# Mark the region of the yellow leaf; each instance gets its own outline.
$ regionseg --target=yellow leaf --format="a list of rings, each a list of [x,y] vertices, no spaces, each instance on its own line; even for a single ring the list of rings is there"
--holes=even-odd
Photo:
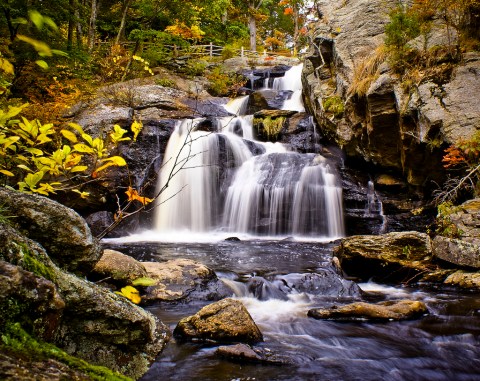
[[[68,140],[73,143],[76,143],[78,141],[77,137],[73,132],[66,130],[60,130],[61,134]]]
[[[122,166],[126,166],[127,164],[124,158],[123,158],[119,156],[111,156],[113,157],[109,157],[102,160],[102,162],[110,162],[113,164],[111,165]]]
[[[0,70],[1,70],[7,74],[13,75],[14,73],[14,67],[7,59],[0,57]]]
[[[4,169],[0,170],[0,174],[1,173],[7,176],[13,176],[15,175],[11,172],[7,170],[2,170]]]
[[[133,140],[136,141],[138,136],[141,131],[143,127],[143,125],[141,122],[134,120],[134,121],[131,126],[131,130],[134,134],[134,136]]]
[[[83,129],[80,125],[76,123],[71,122],[67,124],[81,134],[84,134],[84,130]]]
[[[93,149],[85,144],[79,143],[74,145],[74,149],[78,152],[85,153],[93,153],[94,151]]]
[[[73,192],[75,192],[79,194],[82,199],[86,199],[91,194],[88,192],[81,192],[80,190],[74,189]]]
[[[24,150],[32,154],[33,155],[39,155],[37,156],[43,155],[43,151],[39,149],[35,148],[27,148]]]
[[[69,171],[73,173],[78,172],[83,172],[87,170],[89,168],[86,166],[76,166],[74,167]]]
[[[141,302],[141,298],[138,290],[135,288],[131,286],[126,286],[121,289],[121,294],[133,302],[133,303],[138,304]]]

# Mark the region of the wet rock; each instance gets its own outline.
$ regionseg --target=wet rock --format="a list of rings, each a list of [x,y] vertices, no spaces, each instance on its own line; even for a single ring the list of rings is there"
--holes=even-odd
[[[315,273],[308,273],[302,274],[294,273],[286,275],[278,276],[274,279],[281,281],[283,287],[287,289],[291,292],[307,293],[315,295],[338,298],[345,297],[361,297],[361,290],[356,283],[343,278],[335,272],[327,269],[317,269]]]
[[[480,246],[458,239],[454,239],[441,236],[436,236],[433,241],[433,255],[442,260],[461,267],[468,267],[478,269],[480,268]]]
[[[340,259],[342,267],[348,275],[367,280],[372,277],[380,281],[403,281],[416,279],[420,274],[433,271],[435,267],[431,265],[432,253],[431,240],[427,234],[416,232],[394,232],[376,236],[354,236],[345,238],[334,250],[335,255]]]
[[[235,344],[237,345],[221,346],[214,352],[221,357],[238,362],[245,363],[255,363],[277,365],[284,365],[292,363],[288,358],[274,353],[267,349],[259,348],[254,348],[245,344]]]
[[[424,303],[419,301],[404,300],[398,301],[388,301],[375,304],[360,302],[350,304],[342,306],[334,306],[328,309],[312,309],[308,311],[308,316],[317,319],[322,319],[346,321],[369,320],[378,321],[402,320],[419,318],[423,315],[428,313],[428,309]]]
[[[444,284],[463,288],[467,289],[480,290],[480,272],[473,272],[457,271],[445,278]]]
[[[256,276],[249,279],[246,286],[249,293],[259,300],[267,300],[271,299],[288,300],[287,294],[280,290],[277,284],[272,283],[261,277]]]
[[[0,204],[7,208],[10,214],[18,217],[14,221],[26,236],[42,245],[48,252],[51,258],[61,267],[74,272],[89,272],[101,256],[102,250],[98,242],[93,238],[89,228],[84,219],[71,209],[43,196],[31,195],[7,189],[2,187],[0,191]]]
[[[114,223],[114,216],[112,212],[106,211],[106,210],[97,212],[91,214],[86,217],[85,220],[89,227],[93,236],[98,236],[101,234],[109,227]]]
[[[0,327],[0,332],[8,323],[17,322],[21,323],[23,328],[33,333],[43,340],[52,340],[54,332],[57,330],[65,304],[55,287],[54,283],[42,277],[36,275],[19,267],[0,260]],[[33,319],[29,318],[32,316],[36,317]]]
[[[114,282],[123,285],[131,284],[131,282],[138,278],[147,277],[147,272],[144,266],[140,262],[129,256],[117,251],[106,249],[92,271],[95,276],[99,279],[107,278],[107,282]]]
[[[184,318],[179,322],[174,331],[174,336],[180,339],[187,340],[194,340],[220,342],[232,342],[255,343],[263,340],[263,336],[248,312],[241,302],[228,298],[204,307],[194,315]]]
[[[63,271],[53,263],[42,246],[18,233],[10,226],[0,224],[0,242],[4,243],[0,248],[0,259],[29,271],[54,283],[65,305],[58,327],[52,333],[52,341],[68,353],[98,365],[102,365],[134,378],[138,378],[146,372],[149,366],[164,347],[169,335],[169,330],[151,314],[121,296],[115,294],[104,288],[84,280],[72,274]]]
[[[229,295],[231,295],[231,291],[219,280],[214,272],[209,268],[200,263],[186,259],[175,259],[165,262],[141,262],[147,272],[147,276],[157,281],[156,285],[147,288],[144,300],[149,301],[167,301],[169,302],[183,300],[199,299],[206,300],[217,300]]]

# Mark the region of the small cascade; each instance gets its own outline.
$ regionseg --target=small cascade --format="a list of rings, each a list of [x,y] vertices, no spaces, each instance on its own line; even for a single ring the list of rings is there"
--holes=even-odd
[[[234,115],[246,115],[246,113],[248,105],[249,96],[247,95],[248,96],[244,96],[232,99],[225,105],[224,106],[225,110]]]
[[[291,91],[292,93],[289,99],[285,101],[282,107],[283,110],[289,110],[301,112],[305,112],[305,109],[302,98],[302,94],[303,86],[301,80],[301,75],[303,68],[303,64],[294,66],[285,73],[284,77],[274,79],[273,88],[279,91]]]
[[[387,227],[387,218],[384,213],[383,209],[383,205],[381,200],[378,196],[374,188],[374,184],[370,179],[367,186],[367,203],[365,211],[365,216],[380,216],[382,219],[382,224],[379,231],[380,234],[385,232]]]

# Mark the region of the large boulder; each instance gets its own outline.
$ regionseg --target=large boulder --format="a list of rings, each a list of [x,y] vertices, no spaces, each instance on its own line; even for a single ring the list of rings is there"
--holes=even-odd
[[[115,250],[105,249],[102,256],[93,269],[92,274],[101,279],[105,279],[109,282],[112,281],[124,285],[130,284],[138,278],[147,277],[147,272],[144,266],[140,262],[129,256]]]
[[[312,309],[308,311],[308,316],[317,319],[322,319],[348,321],[366,320],[379,321],[384,321],[414,319],[420,317],[429,312],[426,306],[422,301],[403,300],[398,301],[387,301],[374,304],[362,302],[358,302],[342,306],[336,306],[326,309],[321,308],[317,309]]]
[[[416,279],[420,274],[433,271],[436,267],[431,264],[432,254],[431,238],[424,233],[414,232],[394,232],[376,236],[353,236],[342,239],[340,245],[335,248],[335,254],[340,260],[342,267],[347,274],[367,280],[373,277],[380,281],[404,281]]]
[[[31,195],[0,187],[0,204],[7,208],[10,215],[18,217],[12,220],[25,235],[43,246],[57,265],[70,271],[81,273],[89,272],[100,258],[103,250],[97,240],[93,238],[89,228],[84,219],[71,209],[43,196]]]
[[[436,236],[433,241],[433,254],[438,258],[459,267],[467,267],[476,269],[480,269],[480,246],[463,240],[449,238],[441,236]]]
[[[194,340],[220,342],[232,342],[255,343],[263,340],[263,336],[248,312],[241,302],[233,299],[228,298],[204,307],[194,315],[181,319],[174,331],[174,336],[183,340]]]
[[[53,342],[68,353],[98,365],[102,365],[134,378],[138,378],[147,371],[149,365],[162,350],[169,336],[169,330],[152,315],[121,296],[117,295],[106,289],[62,270],[53,263],[42,246],[22,235],[9,226],[2,224],[0,228],[0,242],[4,243],[0,248],[0,259],[29,271],[54,283],[65,304],[61,318],[58,322],[58,326],[51,334]]]
[[[155,285],[151,286],[146,289],[145,301],[165,301],[170,302],[190,299],[217,300],[233,294],[217,277],[213,270],[202,264],[188,259],[174,259],[166,262],[141,262],[142,266],[146,269],[147,276],[156,281]]]

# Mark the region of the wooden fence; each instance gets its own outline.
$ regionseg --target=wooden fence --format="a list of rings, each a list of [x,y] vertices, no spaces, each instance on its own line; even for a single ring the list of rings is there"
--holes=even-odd
[[[282,56],[292,56],[292,52],[289,51],[275,52],[264,50],[261,52],[249,50],[242,47],[238,49],[232,49],[210,43],[211,44],[199,45],[193,45],[185,47],[174,45],[169,45],[157,44],[161,48],[171,51],[173,56],[210,57],[210,58],[222,56],[225,50],[228,50],[229,55],[234,57],[257,58],[262,58]],[[124,42],[120,44],[123,46],[135,45],[135,42]],[[144,46],[156,45],[156,43],[150,42],[144,42],[140,44]],[[107,44],[112,44],[109,42],[99,42],[100,45]]]

